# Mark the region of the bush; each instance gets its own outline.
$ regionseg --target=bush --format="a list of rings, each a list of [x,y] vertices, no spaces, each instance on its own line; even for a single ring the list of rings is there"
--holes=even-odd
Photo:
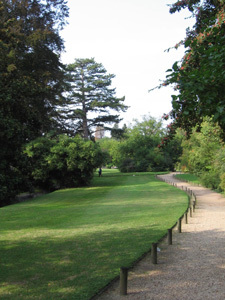
[[[203,185],[208,188],[213,189],[219,189],[220,185],[220,178],[219,173],[213,170],[211,171],[205,172],[200,176],[200,180]]]
[[[20,152],[20,149],[15,150],[15,156],[13,160],[11,154],[7,158],[7,155],[2,155],[0,162],[0,207],[14,203],[16,195],[25,190],[29,190],[30,188],[25,175],[24,175],[27,171],[27,163],[24,157]]]
[[[225,173],[223,173],[220,177],[221,181],[219,186],[222,191],[224,192],[225,190]]]
[[[134,160],[129,158],[125,158],[127,159],[122,160],[120,164],[119,163],[118,167],[120,171],[125,173],[130,172],[135,172],[136,170],[136,168]]]
[[[90,141],[85,141],[79,137],[71,138],[65,136],[61,136],[57,139],[39,138],[25,146],[25,151],[24,151],[29,159],[30,169],[29,177],[33,185],[48,191],[50,191],[61,188],[83,186],[88,185],[93,176],[94,170],[102,164],[103,157],[102,153],[98,145]]]
[[[190,172],[200,177],[201,183],[205,186],[212,189],[223,189],[224,185],[223,180],[223,175],[225,172],[225,152],[224,143],[221,139],[222,133],[221,129],[217,124],[213,123],[210,118],[205,118],[203,123],[201,125],[201,130],[198,128],[193,129],[193,132],[190,138],[183,143],[183,153],[181,159],[181,164]]]
[[[0,179],[0,207],[3,206],[13,203],[13,199],[14,200],[16,195],[20,192],[20,187],[22,183],[22,177],[19,171],[9,166],[9,168],[4,170],[1,170]]]

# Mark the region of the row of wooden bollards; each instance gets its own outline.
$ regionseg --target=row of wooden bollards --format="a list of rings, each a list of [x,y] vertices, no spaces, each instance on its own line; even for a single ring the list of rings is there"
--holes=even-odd
[[[182,220],[185,216],[185,223],[188,224],[188,214],[189,212],[191,218],[194,211],[195,211],[196,203],[196,195],[193,193],[194,192],[186,187],[181,186],[182,190],[186,191],[189,197],[189,202],[188,207],[183,216],[180,217],[175,225],[171,228],[167,230],[167,237],[168,245],[172,245],[172,232],[173,228],[177,225],[178,229],[178,232],[181,233],[182,231]],[[129,268],[125,267],[121,267],[120,270],[120,295],[127,295],[127,290],[128,274]],[[151,252],[151,260],[153,264],[157,264],[158,256],[157,258],[158,248],[158,243],[152,243]],[[167,182],[167,183],[177,187],[177,185],[172,182]],[[163,181],[166,181],[161,178],[157,177],[159,179]]]

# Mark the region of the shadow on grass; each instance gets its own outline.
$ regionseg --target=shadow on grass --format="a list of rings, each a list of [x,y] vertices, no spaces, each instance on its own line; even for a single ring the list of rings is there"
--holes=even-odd
[[[0,281],[0,298],[3,299],[53,299],[78,299],[83,300],[88,299],[120,273],[118,269],[122,266],[129,267],[133,262],[151,247],[151,243],[157,240],[159,236],[163,236],[165,232],[154,227],[150,228],[131,229],[121,230],[110,230],[66,238],[56,236],[51,238],[40,238],[11,242],[3,241],[0,253],[1,260]]]
[[[154,179],[153,175],[131,176],[100,178],[96,178],[95,185],[89,188],[73,189],[57,191],[34,200],[11,206],[1,210],[2,219],[1,230],[3,234],[0,250],[0,282],[0,299],[32,300],[37,299],[88,299],[113,278],[118,275],[120,266],[130,266],[134,260],[150,249],[152,243],[165,234],[168,224],[161,225],[157,218],[162,219],[163,208],[167,211],[167,216],[173,216],[174,207],[169,200],[167,205],[162,200],[167,198],[167,191],[179,193],[183,193],[168,185]],[[183,197],[180,203],[180,210],[184,209]],[[172,202],[177,204],[177,200],[172,193]],[[159,200],[162,205],[159,210]],[[178,217],[183,213],[178,211]]]
[[[0,232],[25,229],[30,230],[38,228],[49,229],[55,229],[78,228],[84,225],[89,226],[95,226],[101,224],[102,222],[107,223],[113,222],[114,223],[123,222],[123,219],[134,217],[138,210],[144,216],[150,212],[152,218],[153,212],[158,215],[162,214],[163,209],[169,210],[173,213],[173,206],[184,206],[183,200],[179,204],[175,199],[180,194],[185,193],[162,182],[153,179],[149,182],[149,177],[141,177],[140,181],[136,178],[132,177],[125,181],[122,176],[121,185],[112,185],[110,188],[105,181],[103,186],[97,186],[92,188],[70,189],[57,191],[34,200],[29,201],[8,207],[5,212],[1,209],[1,223]],[[166,198],[169,191],[171,202]],[[162,204],[159,210],[159,202]]]

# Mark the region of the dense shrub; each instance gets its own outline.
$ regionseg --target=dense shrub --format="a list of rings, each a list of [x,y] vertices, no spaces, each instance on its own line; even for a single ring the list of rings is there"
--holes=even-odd
[[[133,159],[129,158],[124,158],[126,159],[122,160],[120,165],[119,166],[120,171],[125,173],[129,172],[133,172],[137,170],[136,166],[135,165],[135,161]]]
[[[8,204],[12,203],[16,195],[16,194],[20,192],[20,186],[21,186],[23,182],[21,174],[19,170],[15,168],[14,168],[9,165],[8,168],[2,169],[0,173],[0,207]]]
[[[183,148],[183,153],[181,157],[181,165],[185,166],[186,170],[198,176],[202,184],[207,187],[213,189],[225,190],[224,178],[223,175],[225,172],[225,152],[224,143],[221,138],[222,133],[221,129],[217,124],[213,123],[210,118],[205,118],[204,122],[201,125],[201,129],[197,128],[194,129],[189,139],[188,139],[182,144]]]
[[[79,137],[71,138],[65,136],[61,136],[57,139],[39,138],[26,145],[24,152],[29,159],[30,170],[29,177],[32,184],[46,190],[52,190],[60,188],[83,186],[89,184],[90,180],[92,179],[94,170],[102,164],[102,153],[99,146],[91,141],[85,141]]]
[[[19,145],[17,149],[10,147],[8,151],[5,149],[0,149],[0,158],[1,156],[0,163],[0,207],[13,203],[15,199],[16,195],[25,190],[29,190],[29,185],[24,174],[26,173],[27,167],[27,162],[20,150]],[[14,158],[12,158],[12,152],[14,152]]]
[[[206,187],[210,188],[211,189],[219,189],[221,181],[220,178],[219,174],[217,170],[212,170],[210,171],[201,173],[200,180],[202,184]]]
[[[225,191],[225,173],[223,173],[220,177],[221,181],[219,186],[222,191]]]

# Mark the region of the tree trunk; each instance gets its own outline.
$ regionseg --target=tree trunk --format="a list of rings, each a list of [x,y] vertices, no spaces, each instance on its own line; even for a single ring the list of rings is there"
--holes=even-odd
[[[89,136],[88,131],[87,116],[86,105],[85,101],[84,84],[84,76],[82,73],[82,102],[83,118],[83,135],[84,139],[88,139]]]
[[[88,128],[87,119],[85,105],[83,105],[83,110],[84,114],[83,119],[83,133],[84,139],[88,139],[89,135],[88,132]]]

